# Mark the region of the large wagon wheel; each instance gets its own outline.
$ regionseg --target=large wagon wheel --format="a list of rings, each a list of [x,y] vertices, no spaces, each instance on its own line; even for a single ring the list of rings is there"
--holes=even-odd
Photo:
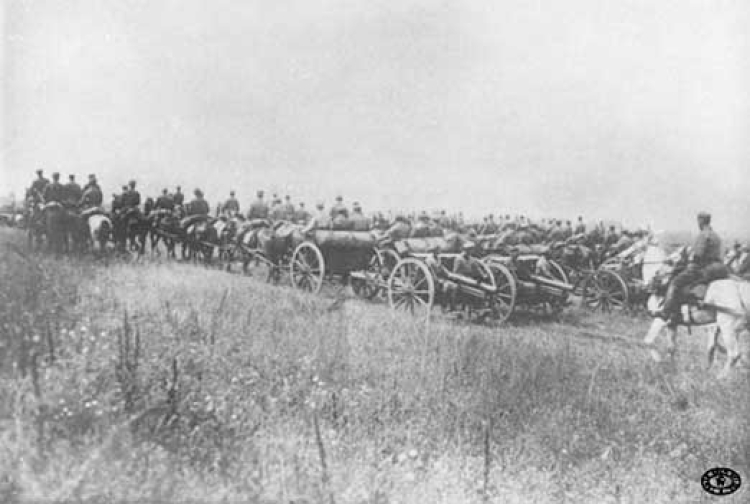
[[[435,294],[434,280],[428,267],[421,261],[411,258],[407,258],[398,262],[388,278],[388,297],[391,308],[395,310],[405,310],[424,318],[429,317]]]
[[[609,312],[613,309],[623,309],[627,307],[629,296],[628,287],[626,283],[620,275],[612,270],[600,269],[592,274],[584,281],[582,295],[582,302],[584,306],[592,310],[597,310],[605,312]]]
[[[290,263],[290,272],[292,285],[298,289],[313,293],[318,293],[322,286],[325,273],[325,264],[323,256],[319,248],[311,242],[303,242],[294,249]]]
[[[490,256],[483,262],[491,271],[495,282],[496,292],[492,297],[493,309],[495,320],[499,323],[505,322],[511,315],[515,309],[517,298],[517,283],[514,274],[503,264],[493,261]]]

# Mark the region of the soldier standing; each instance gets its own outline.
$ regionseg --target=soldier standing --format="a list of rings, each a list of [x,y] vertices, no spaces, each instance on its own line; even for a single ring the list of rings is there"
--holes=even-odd
[[[52,174],[52,182],[48,184],[45,188],[43,196],[45,203],[56,202],[61,203],[64,201],[65,193],[65,189],[63,185],[59,183],[60,174],[56,172]]]
[[[336,203],[331,207],[330,214],[331,218],[335,220],[338,217],[343,217],[344,219],[348,219],[349,213],[347,207],[344,205],[342,196],[336,196]]]

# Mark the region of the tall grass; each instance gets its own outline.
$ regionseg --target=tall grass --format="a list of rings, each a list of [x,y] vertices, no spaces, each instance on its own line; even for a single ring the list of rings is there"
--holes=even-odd
[[[350,300],[333,309],[329,298],[314,297],[222,272],[172,263],[110,263],[107,267],[86,262],[20,255],[2,245],[2,345],[0,396],[0,492],[1,502],[40,501],[356,502],[695,502],[701,500],[700,474],[717,465],[732,467],[749,479],[748,375],[740,373],[730,383],[720,383],[700,367],[700,341],[685,341],[674,365],[656,366],[637,345],[622,344],[641,338],[648,321],[568,312],[561,321],[510,325],[496,330],[434,321],[428,329],[408,317],[395,316],[383,306]],[[726,502],[746,502],[748,485]],[[0,241],[14,244],[16,236],[4,234]]]

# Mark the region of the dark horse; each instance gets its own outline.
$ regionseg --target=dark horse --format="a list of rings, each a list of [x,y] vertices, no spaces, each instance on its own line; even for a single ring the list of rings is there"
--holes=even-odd
[[[183,259],[188,259],[197,260],[202,256],[203,260],[207,263],[211,262],[213,256],[214,248],[219,245],[219,239],[217,230],[213,225],[213,221],[210,217],[201,215],[195,215],[183,219],[180,224],[184,232],[184,238],[182,251]]]
[[[140,256],[145,253],[146,239],[151,226],[150,221],[141,213],[139,209],[134,207],[115,211],[112,216],[113,232],[113,239],[118,249],[122,251],[137,251]]]
[[[165,209],[160,209],[152,212],[148,217],[150,224],[149,234],[151,250],[152,254],[161,254],[158,247],[160,239],[166,245],[168,257],[175,258],[175,247],[178,242],[183,242],[185,238],[184,231],[180,224],[181,217],[179,213],[170,211]]]
[[[275,283],[280,282],[281,270],[288,261],[295,245],[303,240],[298,226],[284,222],[276,223],[272,226],[267,220],[253,220],[248,223],[238,232],[236,240],[237,246],[243,257],[243,271],[247,274],[249,264],[254,258],[257,265],[261,260],[269,266],[267,281]]]

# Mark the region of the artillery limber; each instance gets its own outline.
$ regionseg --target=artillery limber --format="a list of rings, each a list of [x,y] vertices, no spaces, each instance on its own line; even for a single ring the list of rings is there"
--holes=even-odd
[[[389,271],[396,259],[390,251],[380,248],[381,240],[375,232],[365,231],[331,230],[316,230],[303,237],[300,243],[296,244],[290,258],[289,267],[292,285],[296,288],[315,293],[319,292],[326,280],[339,280],[343,286],[350,281],[355,294],[365,298],[372,298],[382,291],[384,284],[384,275]]]

